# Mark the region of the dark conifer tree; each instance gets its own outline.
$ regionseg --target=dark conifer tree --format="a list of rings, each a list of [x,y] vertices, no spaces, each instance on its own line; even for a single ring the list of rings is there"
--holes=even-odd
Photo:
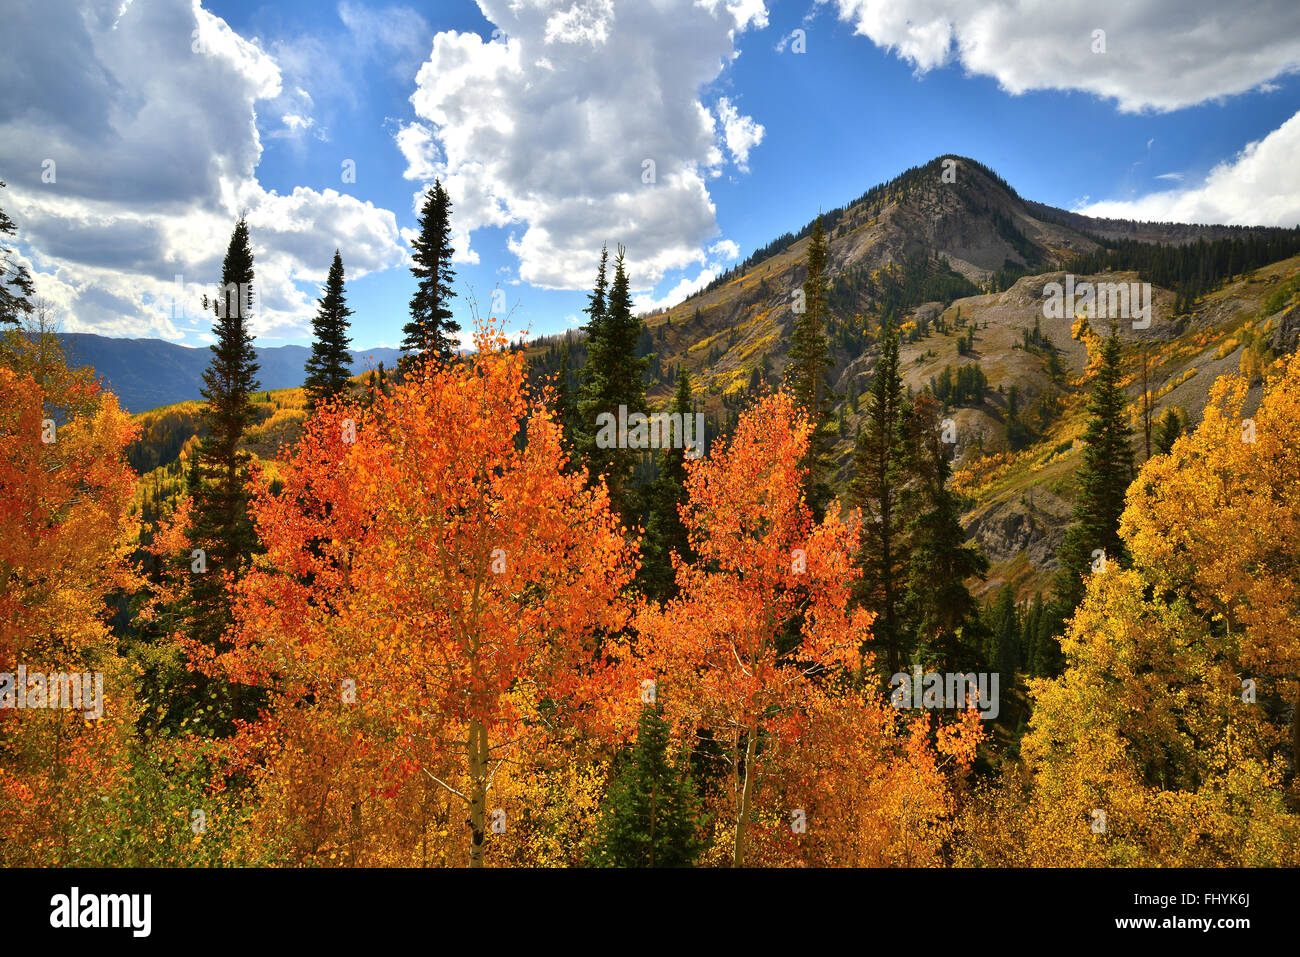
[[[1082,599],[1085,590],[1082,576],[1090,572],[1099,550],[1104,553],[1106,561],[1127,565],[1129,555],[1117,531],[1127,490],[1133,478],[1132,431],[1127,422],[1127,401],[1120,384],[1121,344],[1113,329],[1102,347],[1102,361],[1088,407],[1089,419],[1083,439],[1082,461],[1076,476],[1077,492],[1070,525],[1058,554],[1061,565],[1056,577],[1054,593],[1056,610],[1062,620],[1068,617]]]
[[[641,552],[642,562],[638,575],[643,593],[653,599],[664,601],[676,595],[677,590],[671,557],[673,552],[688,563],[694,560],[688,534],[680,516],[679,507],[686,502],[686,450],[682,448],[669,448],[662,453],[658,475],[646,493],[648,514]],[[693,395],[688,373],[679,372],[677,388],[669,414],[680,415],[683,424],[693,412]],[[703,442],[703,436],[694,435],[695,442]]]
[[[1060,674],[1064,665],[1064,657],[1057,632],[1060,622],[1053,606],[1045,603],[1037,617],[1036,628],[1032,635],[1033,643],[1030,655],[1032,666],[1032,674],[1036,677],[1054,677]]]
[[[450,242],[451,232],[450,216],[452,204],[440,181],[435,181],[435,185],[427,191],[419,219],[419,236],[412,241],[413,257],[412,273],[419,282],[410,302],[410,320],[403,328],[404,337],[401,346],[406,364],[416,355],[432,355],[446,363],[455,356],[458,344],[454,335],[460,331],[460,325],[453,321],[449,303],[456,294],[451,287],[455,276],[451,263],[454,250]]]
[[[991,645],[988,656],[991,669],[998,674],[1000,688],[999,717],[1003,725],[1015,729],[1018,717],[1017,710],[1013,703],[1017,672],[1021,663],[1019,650],[1022,624],[1016,607],[1014,593],[1010,585],[1004,584],[999,591],[990,616]]]
[[[187,491],[191,499],[188,534],[194,553],[176,558],[185,588],[180,614],[190,638],[220,652],[227,650],[224,634],[232,619],[225,575],[238,582],[258,544],[248,511],[249,497],[246,487],[250,454],[239,447],[256,416],[249,397],[258,388],[256,355],[249,329],[253,303],[254,264],[246,222],[241,218],[234,229],[223,264],[220,290],[214,303],[216,343],[210,347],[212,355],[201,392],[206,402],[202,415],[207,431],[194,456],[187,477]],[[195,673],[188,689],[178,695],[181,710],[194,708],[215,732],[229,732],[231,718],[251,717],[252,700],[235,686]]]
[[[967,535],[960,522],[960,502],[946,486],[952,470],[948,457],[949,446],[943,442],[938,401],[924,392],[915,398],[910,418],[909,450],[911,457],[908,468],[911,478],[901,497],[908,551],[906,594],[907,632],[914,634],[919,645],[949,671],[968,670],[978,663],[980,648],[972,642],[968,626],[979,610],[965,583],[970,577],[984,577],[989,563],[978,547],[967,542]]]
[[[554,378],[554,412],[556,420],[561,427],[563,448],[569,457],[568,470],[578,465],[575,441],[576,410],[570,380],[570,360],[571,346],[566,342],[560,354],[560,367]]]
[[[1161,454],[1168,454],[1171,450],[1178,437],[1182,434],[1183,428],[1181,420],[1176,410],[1171,408],[1166,410],[1157,427],[1154,439],[1154,444],[1157,452]]]
[[[625,269],[625,249],[619,245],[616,258],[614,278],[604,298],[603,313],[591,312],[594,331],[589,337],[578,402],[578,431],[580,447],[592,477],[604,476],[615,512],[627,520],[638,515],[635,492],[630,486],[631,476],[640,451],[609,442],[601,448],[599,417],[605,413],[619,420],[621,407],[625,407],[627,415],[646,412],[644,375],[649,360],[636,354],[642,328],[642,320],[633,313],[628,276]],[[598,295],[593,291],[593,307]],[[603,268],[597,286],[603,278]]]
[[[902,661],[902,613],[908,557],[904,542],[901,497],[906,480],[909,455],[904,391],[899,370],[897,333],[891,328],[886,331],[868,402],[866,427],[860,432],[855,451],[855,473],[850,486],[851,504],[862,512],[857,563],[863,574],[854,587],[858,603],[878,614],[874,628],[877,641],[885,650],[885,662],[891,675],[899,672]]]
[[[806,278],[802,288],[803,311],[795,313],[786,379],[788,390],[797,404],[804,409],[813,426],[808,450],[801,464],[806,471],[804,482],[805,497],[815,519],[820,521],[833,494],[828,482],[835,466],[830,455],[838,433],[832,414],[833,395],[827,378],[831,364],[826,328],[829,316],[828,299],[828,242],[819,216],[815,224],[808,249]]]
[[[646,706],[639,720],[637,740],[627,763],[610,788],[601,811],[590,862],[594,866],[625,867],[688,867],[693,865],[705,846],[701,828],[701,803],[689,775],[689,765],[685,760],[676,765],[669,762],[670,728],[657,706]]]
[[[596,366],[591,363],[592,349],[599,349],[604,339],[603,324],[607,306],[608,289],[607,268],[608,253],[607,246],[603,244],[595,283],[584,311],[589,318],[582,328],[585,334],[585,359],[578,376],[578,390],[573,400],[573,433],[576,452],[584,465],[591,467],[595,450],[596,425],[594,420],[588,421],[582,417],[581,404],[596,386],[591,379],[596,373]]]
[[[998,591],[989,612],[991,639],[988,655],[988,664],[1002,675],[1005,682],[1012,682],[1015,670],[1020,666],[1019,649],[1022,623],[1016,607],[1014,591],[1009,584],[1004,584]]]
[[[348,316],[353,312],[346,304],[343,267],[340,252],[336,249],[316,315],[313,320],[314,341],[306,365],[307,376],[304,387],[308,397],[308,408],[313,411],[319,404],[337,396],[345,390],[351,375],[351,360]]]
[[[17,262],[13,257],[14,250],[6,244],[6,237],[15,236],[18,228],[4,210],[0,208],[0,325],[18,325],[21,317],[30,314],[33,307],[31,301],[34,291],[30,276],[25,266]],[[6,185],[0,180],[0,189]]]
[[[606,244],[602,244],[602,248],[595,285],[588,298],[588,305],[584,310],[588,316],[588,321],[584,327],[588,340],[599,337],[599,330],[606,312],[608,289],[607,270],[608,252]]]
[[[1041,592],[1037,592],[1029,605],[1023,620],[1020,639],[1020,652],[1024,670],[1031,676],[1037,676],[1037,649],[1038,641],[1037,637],[1040,624],[1045,612],[1044,604]]]

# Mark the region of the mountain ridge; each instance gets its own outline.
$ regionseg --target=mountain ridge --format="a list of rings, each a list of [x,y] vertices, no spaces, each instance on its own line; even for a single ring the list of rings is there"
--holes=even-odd
[[[997,173],[966,157],[944,156],[902,174],[821,217],[829,241],[830,311],[828,333],[840,436],[835,484],[843,490],[850,470],[853,438],[861,422],[885,322],[900,330],[900,368],[910,391],[941,387],[946,376],[978,370],[978,396],[947,404],[958,431],[953,455],[962,487],[971,493],[962,524],[994,561],[985,589],[1012,581],[1020,595],[1047,583],[1069,515],[1089,381],[1090,343],[1107,333],[1109,322],[1095,317],[1080,328],[1072,315],[1049,319],[1043,310],[1046,284],[1063,281],[1081,257],[1103,259],[1134,239],[1153,249],[1258,237],[1284,237],[1286,249],[1300,253],[1300,233],[1286,229],[1096,219],[1021,198]],[[645,314],[642,352],[649,357],[651,405],[667,403],[680,370],[691,373],[697,402],[711,416],[710,436],[726,434],[741,409],[782,382],[793,322],[792,298],[805,279],[807,249],[813,221],[757,250],[711,284],[672,307]],[[1227,371],[1250,370],[1252,403],[1259,398],[1261,367],[1300,343],[1300,308],[1291,305],[1263,314],[1265,301],[1296,284],[1300,255],[1233,270],[1196,296],[1152,283],[1152,317],[1148,329],[1121,322],[1127,392],[1135,425],[1143,392],[1152,394],[1150,413],[1157,418],[1172,408],[1187,426],[1198,422],[1214,378]],[[531,354],[544,374],[558,371],[564,349],[578,350],[568,363],[573,388],[582,352],[581,333],[535,341]],[[1103,266],[1075,273],[1078,281],[1144,282],[1140,270]],[[1149,388],[1139,386],[1138,361],[1145,353]],[[955,182],[944,182],[945,160],[954,160]],[[1143,429],[1136,434],[1139,462],[1145,458]]]
[[[92,367],[105,386],[116,395],[125,412],[136,413],[201,398],[202,376],[212,356],[207,346],[191,347],[154,338],[117,338],[88,333],[60,333],[59,338],[70,365]],[[273,391],[301,386],[305,380],[305,364],[310,354],[310,347],[289,344],[281,346],[255,347],[258,356],[260,391]],[[398,349],[377,348],[366,350],[352,350],[352,374],[360,374],[382,363],[391,366],[400,354]]]

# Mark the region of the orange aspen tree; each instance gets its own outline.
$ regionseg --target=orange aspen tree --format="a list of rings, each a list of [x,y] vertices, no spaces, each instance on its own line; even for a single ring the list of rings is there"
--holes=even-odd
[[[116,590],[132,591],[139,582],[127,559],[135,527],[129,511],[136,480],[123,455],[135,431],[111,394],[101,391],[89,369],[68,370],[53,335],[39,329],[10,334],[0,346],[0,674],[0,824],[0,863],[51,866],[102,862],[89,831],[102,834],[112,814],[105,803],[125,784],[132,722],[132,684],[108,625],[108,597]]]
[[[958,711],[955,722],[936,724],[929,713],[913,716],[892,707],[886,698],[873,688],[840,687],[815,689],[803,706],[804,719],[795,738],[776,756],[768,826],[756,833],[754,862],[767,866],[790,865],[825,867],[940,866],[943,850],[953,839],[958,795],[984,733],[975,708]]]
[[[688,502],[681,510],[698,561],[690,565],[675,562],[680,595],[663,606],[647,605],[635,619],[645,666],[670,688],[664,700],[678,728],[710,728],[725,742],[733,781],[734,830],[732,864],[743,867],[762,764],[800,724],[800,707],[820,679],[839,669],[859,668],[861,646],[869,637],[870,613],[849,609],[853,538],[833,503],[824,522],[814,524],[802,494],[800,462],[808,448],[811,427],[786,393],[776,393],[742,416],[730,444],[707,459],[688,464]]]
[[[600,634],[621,627],[627,617],[618,597],[636,569],[602,485],[586,488],[583,476],[565,472],[560,427],[543,403],[528,398],[523,355],[508,353],[500,329],[489,320],[475,332],[476,354],[449,366],[430,358],[365,409],[336,404],[318,410],[282,467],[282,492],[260,491],[253,510],[266,553],[239,591],[235,650],[220,661],[233,679],[270,686],[279,706],[312,709],[318,720],[350,729],[369,748],[387,754],[398,773],[416,773],[466,806],[469,829],[468,864],[482,867],[488,823],[508,827],[508,808],[489,822],[488,790],[502,761],[525,761],[561,719],[566,704],[579,707],[599,662]]]

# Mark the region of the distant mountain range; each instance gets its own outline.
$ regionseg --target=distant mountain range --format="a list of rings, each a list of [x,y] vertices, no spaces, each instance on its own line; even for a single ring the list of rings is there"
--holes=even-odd
[[[201,399],[202,374],[212,358],[207,347],[189,347],[157,339],[122,339],[82,333],[60,335],[70,365],[92,367],[107,389],[116,394],[125,410],[135,413],[174,403]],[[256,348],[260,366],[258,378],[262,391],[300,387],[305,379],[305,364],[310,354],[310,347],[294,345]],[[361,374],[382,364],[390,368],[395,365],[401,351],[389,347],[352,351],[352,373]]]

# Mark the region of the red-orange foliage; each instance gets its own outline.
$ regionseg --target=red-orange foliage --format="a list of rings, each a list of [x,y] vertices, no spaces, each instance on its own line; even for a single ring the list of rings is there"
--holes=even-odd
[[[113,396],[100,390],[89,370],[68,370],[50,334],[15,335],[0,351],[8,350],[0,369],[0,672],[13,674],[21,664],[29,675],[100,675],[102,714],[83,697],[81,707],[57,707],[39,691],[34,710],[28,687],[14,685],[8,705],[25,695],[27,709],[0,708],[0,841],[6,864],[84,864],[86,850],[76,840],[91,818],[104,815],[109,793],[122,783],[133,714],[129,713],[130,685],[107,624],[107,596],[116,589],[133,590],[137,579],[127,560],[134,525],[129,513],[136,478],[124,462],[124,449],[135,433]],[[71,698],[66,692],[49,696],[65,706]]]
[[[646,606],[635,619],[646,669],[658,677],[667,708],[680,728],[710,728],[727,747],[734,780],[733,864],[743,866],[755,792],[763,766],[782,740],[793,737],[803,718],[801,707],[830,672],[860,667],[859,649],[869,637],[870,613],[850,608],[853,536],[832,506],[825,521],[815,525],[801,493],[799,464],[808,446],[810,426],[786,394],[778,392],[742,416],[729,446],[688,467],[688,503],[682,512],[698,562],[676,567],[681,596],[662,607]]]
[[[536,739],[553,731],[557,710],[580,704],[594,672],[599,633],[624,623],[618,596],[634,571],[629,548],[610,512],[604,487],[586,488],[583,476],[564,472],[559,428],[543,405],[526,397],[523,356],[504,352],[505,338],[491,324],[476,333],[477,354],[458,365],[417,368],[370,407],[327,406],[314,417],[284,466],[282,492],[260,491],[253,510],[267,552],[239,589],[237,649],[220,661],[233,679],[273,687],[279,719],[269,719],[268,740],[288,729],[282,717],[295,708],[296,740],[276,739],[276,762],[282,767],[312,764],[294,751],[312,751],[316,725],[329,726],[334,755],[321,755],[318,786],[342,791],[337,773],[341,752],[382,772],[371,792],[394,798],[412,776],[464,800],[469,812],[471,866],[482,864],[488,789],[501,761],[526,758]]]

